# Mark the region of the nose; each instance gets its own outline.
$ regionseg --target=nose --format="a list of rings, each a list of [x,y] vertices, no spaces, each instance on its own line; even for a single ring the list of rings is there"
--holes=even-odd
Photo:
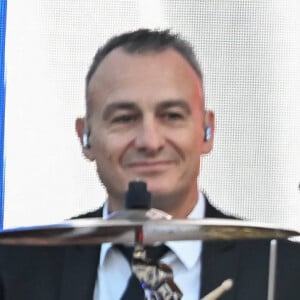
[[[160,151],[164,146],[164,138],[159,125],[155,120],[155,119],[150,118],[152,119],[146,119],[142,121],[137,131],[137,133],[135,139],[135,147],[136,147],[138,151],[143,152],[149,154],[154,154]]]

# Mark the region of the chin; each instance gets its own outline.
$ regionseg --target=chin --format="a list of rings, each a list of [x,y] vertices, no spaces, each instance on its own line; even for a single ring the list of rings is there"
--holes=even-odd
[[[177,202],[175,197],[169,193],[164,193],[160,192],[162,193],[154,193],[151,198],[151,207],[156,209],[161,210],[167,213],[171,213],[169,212],[175,207]]]
[[[151,194],[151,198],[163,201],[165,199],[174,198],[178,193],[177,189],[169,187],[165,187],[165,188],[161,186],[159,187],[152,187],[152,188],[148,186],[148,189]]]

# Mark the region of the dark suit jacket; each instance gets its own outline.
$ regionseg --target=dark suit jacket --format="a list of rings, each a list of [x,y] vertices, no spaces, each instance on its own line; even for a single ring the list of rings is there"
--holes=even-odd
[[[100,246],[35,247],[28,246],[0,246],[0,300],[92,300],[99,259]],[[269,259],[269,243],[265,241],[255,241],[239,241],[203,242],[202,265],[201,293],[201,297],[215,288],[223,281],[228,278],[233,278],[235,282],[234,288],[223,296],[221,300],[267,300],[268,263]],[[278,256],[279,260],[277,276],[276,295],[276,300],[300,300],[300,245],[286,242],[280,242]],[[206,217],[215,218],[229,218],[207,203],[206,210]],[[80,217],[99,217],[102,213],[101,209]]]

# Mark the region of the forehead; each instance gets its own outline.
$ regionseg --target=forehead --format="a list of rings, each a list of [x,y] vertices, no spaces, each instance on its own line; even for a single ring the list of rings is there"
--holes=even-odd
[[[107,55],[98,67],[92,77],[87,88],[87,95],[88,107],[100,102],[104,105],[105,103],[116,100],[139,100],[150,98],[163,99],[198,97],[202,103],[202,84],[197,74],[187,61],[175,50],[171,49],[167,49],[160,52],[132,53],[128,53],[121,48],[117,48]]]

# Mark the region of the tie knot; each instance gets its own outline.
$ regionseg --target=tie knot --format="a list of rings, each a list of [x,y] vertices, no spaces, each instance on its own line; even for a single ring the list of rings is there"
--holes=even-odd
[[[149,258],[155,261],[160,260],[169,250],[169,248],[164,244],[160,244],[162,245],[154,246],[148,246],[145,248],[148,259]]]
[[[154,261],[159,261],[169,250],[169,249],[166,245],[162,244],[161,245],[155,246],[145,246],[146,256],[148,258]],[[131,265],[134,247],[130,246],[119,245],[115,245],[115,248],[119,249],[120,251],[124,256]]]

